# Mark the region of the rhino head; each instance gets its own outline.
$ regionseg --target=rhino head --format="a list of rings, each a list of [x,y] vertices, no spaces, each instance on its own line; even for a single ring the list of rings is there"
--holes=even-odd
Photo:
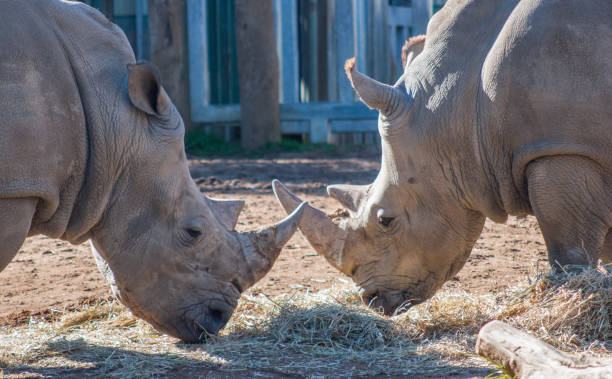
[[[251,232],[239,233],[233,230],[244,203],[238,200],[217,200],[203,196],[191,178],[183,145],[184,127],[181,118],[158,80],[157,71],[147,63],[128,65],[127,95],[120,106],[119,122],[130,126],[123,128],[131,131],[130,147],[111,146],[113,160],[107,166],[118,163],[122,168],[112,187],[106,208],[90,234],[93,253],[99,268],[108,280],[115,295],[137,316],[146,320],[159,330],[188,342],[197,342],[207,334],[213,334],[226,324],[236,306],[240,294],[264,276],[271,268],[283,246],[296,230],[302,213],[300,208],[284,220],[272,226]]]
[[[382,145],[382,159],[380,172],[374,182],[368,185],[332,185],[327,188],[327,193],[347,208],[349,216],[334,221],[317,209],[307,206],[300,224],[300,230],[316,251],[323,256],[335,267],[352,278],[360,288],[360,295],[364,303],[389,315],[427,299],[447,280],[453,277],[465,263],[484,224],[484,215],[465,202],[454,181],[458,178],[440,151],[445,151],[429,137],[426,123],[431,115],[417,105],[419,100],[401,80],[394,86],[382,84],[356,71],[354,60],[348,60],[346,67],[347,74],[364,104],[380,111],[378,124]],[[302,202],[279,182],[275,180],[273,188],[278,199],[287,212],[293,210]]]

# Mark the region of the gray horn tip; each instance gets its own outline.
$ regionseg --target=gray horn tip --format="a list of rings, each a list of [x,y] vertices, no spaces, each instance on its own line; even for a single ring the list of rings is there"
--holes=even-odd
[[[287,187],[278,180],[274,179],[272,183],[273,191],[277,199],[286,212],[289,213],[291,212],[302,203],[302,200],[289,191]]]
[[[304,214],[304,210],[307,205],[307,202],[302,202],[298,207],[294,209],[292,213],[287,216],[284,220],[280,222],[275,238],[275,242],[277,247],[282,247],[291,237],[295,233]]]

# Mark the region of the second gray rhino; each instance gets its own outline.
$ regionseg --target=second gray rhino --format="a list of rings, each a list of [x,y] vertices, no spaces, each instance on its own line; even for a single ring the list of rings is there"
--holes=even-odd
[[[612,50],[612,2],[605,0],[582,2],[571,0],[548,1],[530,0],[450,0],[429,22],[424,49],[408,66],[404,78],[394,86],[384,85],[358,72],[353,61],[348,62],[347,73],[364,104],[380,111],[378,126],[382,142],[382,165],[376,181],[368,186],[328,186],[328,193],[342,203],[351,213],[337,225],[315,208],[308,207],[299,227],[314,248],[334,266],[351,277],[360,288],[362,301],[389,314],[428,299],[445,281],[455,276],[466,262],[487,218],[502,223],[511,215],[534,214],[539,222],[552,267],[571,265],[587,266],[612,261]],[[301,202],[277,182],[274,189],[285,210],[292,211]]]

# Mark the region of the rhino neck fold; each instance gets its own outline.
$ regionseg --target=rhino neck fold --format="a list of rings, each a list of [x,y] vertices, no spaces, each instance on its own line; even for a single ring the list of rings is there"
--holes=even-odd
[[[456,1],[436,13],[428,25],[426,49],[411,63],[406,86],[414,95],[420,113],[414,115],[410,128],[414,131],[410,138],[417,137],[432,161],[438,162],[449,185],[457,189],[457,195],[467,208],[477,211],[497,222],[504,222],[507,217],[497,186],[496,178],[490,167],[490,153],[486,149],[486,120],[480,119],[478,98],[480,94],[482,65],[505,21],[514,9],[518,1],[512,0],[500,3],[483,0],[472,0],[463,2]]]
[[[73,243],[81,243],[90,238],[91,229],[98,224],[108,206],[115,184],[125,168],[127,153],[132,138],[129,134],[129,125],[122,129],[119,111],[120,107],[127,103],[126,87],[127,79],[127,64],[135,61],[130,45],[122,32],[100,14],[82,6],[67,7],[73,12],[50,12],[50,15],[60,30],[69,30],[76,25],[82,33],[57,33],[63,45],[74,75],[83,109],[87,139],[87,151],[84,178],[65,231],[61,238]]]

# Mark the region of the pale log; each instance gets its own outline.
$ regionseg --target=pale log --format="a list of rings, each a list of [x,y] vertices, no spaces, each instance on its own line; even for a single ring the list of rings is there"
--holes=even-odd
[[[612,378],[612,358],[581,357],[561,352],[550,345],[530,335],[500,321],[491,321],[480,330],[476,345],[476,350],[478,354],[504,367],[518,378],[558,378],[577,379]]]

